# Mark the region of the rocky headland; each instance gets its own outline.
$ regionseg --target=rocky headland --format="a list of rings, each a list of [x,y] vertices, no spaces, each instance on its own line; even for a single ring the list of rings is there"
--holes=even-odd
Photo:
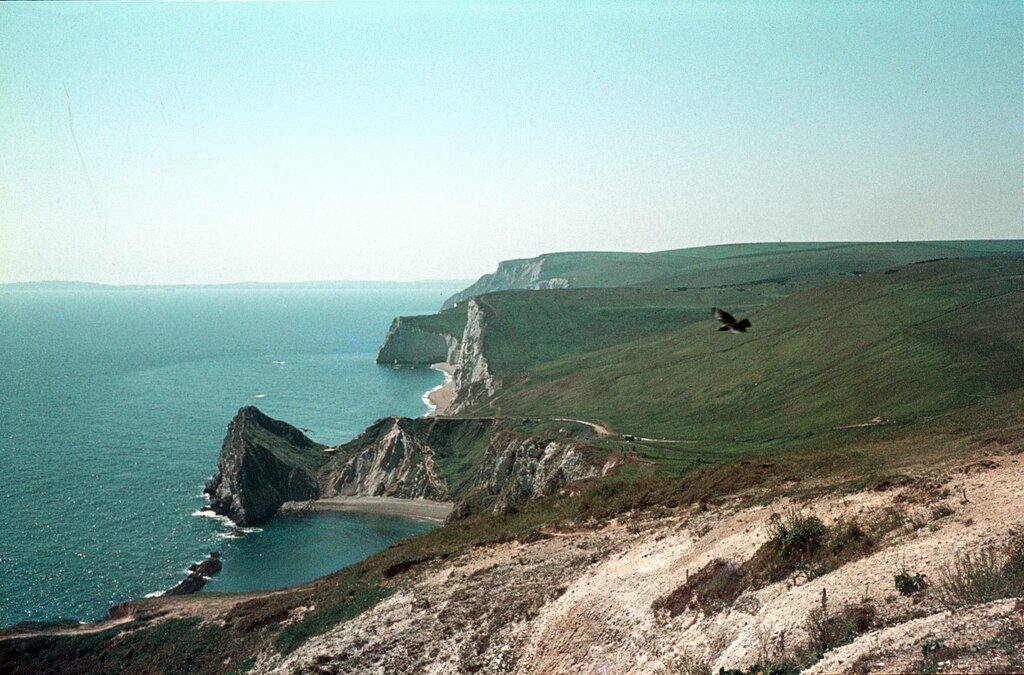
[[[624,461],[623,456],[592,446],[587,440],[592,428],[565,420],[539,436],[524,422],[491,418],[381,418],[352,441],[333,447],[318,444],[287,423],[272,419],[252,406],[242,408],[228,426],[216,472],[207,483],[209,509],[246,527],[269,520],[286,502],[292,512],[298,503],[344,497],[384,497],[454,503],[453,518],[484,511],[499,513],[532,498],[550,495],[573,481],[605,474]],[[475,448],[467,463],[466,450]]]
[[[329,460],[324,445],[312,441],[298,429],[284,422],[270,418],[252,405],[241,408],[229,424],[217,463],[217,470],[207,482],[204,491],[210,497],[209,510],[232,519],[238,526],[248,526],[264,522],[271,517],[284,502],[315,499],[319,494],[316,472]]]

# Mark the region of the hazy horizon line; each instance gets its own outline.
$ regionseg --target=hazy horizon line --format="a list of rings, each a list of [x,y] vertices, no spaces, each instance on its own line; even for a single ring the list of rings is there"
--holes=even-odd
[[[0,290],[16,290],[20,287],[25,290],[30,286],[62,285],[71,286],[87,286],[97,288],[141,289],[166,288],[198,288],[260,286],[284,286],[347,285],[351,286],[366,285],[411,285],[473,283],[481,276],[460,278],[440,278],[409,280],[377,279],[369,280],[347,279],[280,281],[260,281],[252,280],[217,282],[202,282],[134,283],[124,284],[66,279],[39,279],[15,281],[0,281]],[[969,238],[867,240],[863,239],[812,240],[733,241],[675,248],[645,250],[580,249],[546,251],[532,256],[504,259],[495,264],[495,270],[500,262],[519,260],[531,260],[545,256],[561,254],[602,253],[622,253],[651,254],[732,246],[781,244],[786,245],[798,245],[802,244],[848,246],[866,244],[930,243],[935,244],[982,241],[989,242],[999,242],[1024,241],[1024,237],[1019,238],[1005,237],[973,237]]]
[[[113,284],[98,282],[52,279],[13,282],[0,282],[0,290],[10,291],[55,290],[147,290],[176,289],[230,289],[241,290],[272,287],[285,287],[314,289],[374,287],[399,287],[440,285],[451,286],[474,283],[475,279],[428,279],[409,281],[379,280],[326,280],[304,281],[249,281],[214,283],[161,283],[139,284]]]

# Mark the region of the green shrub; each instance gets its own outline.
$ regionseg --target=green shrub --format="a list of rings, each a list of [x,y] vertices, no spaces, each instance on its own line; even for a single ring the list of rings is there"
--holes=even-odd
[[[902,595],[910,595],[923,590],[926,586],[926,575],[919,573],[912,573],[904,568],[894,576],[895,587]]]
[[[777,558],[783,561],[804,565],[812,561],[825,544],[829,530],[820,519],[814,516],[806,516],[794,510],[784,518],[775,513],[769,520],[770,544]]]

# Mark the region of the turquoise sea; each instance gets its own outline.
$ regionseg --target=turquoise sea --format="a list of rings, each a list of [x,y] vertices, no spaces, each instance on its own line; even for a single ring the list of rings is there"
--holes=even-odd
[[[228,527],[219,520],[192,515],[203,505],[202,487],[214,469],[227,424],[241,405],[256,405],[269,415],[306,429],[313,439],[332,444],[351,438],[381,415],[424,415],[422,393],[443,381],[440,372],[378,366],[373,362],[376,350],[394,315],[431,313],[459,284],[392,289],[199,289],[0,292],[0,627],[23,620],[96,619],[116,602],[169,588],[182,579],[187,567],[213,550],[223,551],[224,569],[203,589],[213,591],[269,588],[303,582],[362,559],[398,539],[431,529],[431,521],[363,514],[315,514],[277,519],[240,539],[224,538]]]

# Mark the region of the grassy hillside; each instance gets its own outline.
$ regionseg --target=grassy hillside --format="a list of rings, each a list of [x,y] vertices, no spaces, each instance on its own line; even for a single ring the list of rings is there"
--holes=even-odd
[[[805,251],[811,252],[834,247],[836,243],[794,242],[735,244],[679,249],[649,253],[575,252],[547,254],[543,256],[542,278],[564,278],[569,280],[572,287],[612,287],[634,285],[698,265],[704,262],[758,254]]]
[[[402,317],[403,322],[427,332],[449,335],[458,338],[462,336],[466,322],[466,308],[464,304],[457,307],[445,310],[435,314]]]
[[[899,424],[914,421],[1024,386],[1024,260],[1017,258],[984,258],[923,263],[826,284],[786,298],[749,314],[754,328],[746,335],[719,333],[711,320],[603,350],[532,367],[504,390],[486,410],[502,414],[568,416],[607,423],[619,431],[653,437],[703,442],[719,448],[822,433],[881,417]]]
[[[1002,251],[1024,255],[1024,240],[991,241],[876,243],[792,243],[727,245],[651,253],[563,253],[544,255],[541,278],[564,277],[585,288],[497,291],[479,296],[487,322],[484,350],[492,372],[500,375],[517,374],[542,364],[677,330],[690,323],[706,321],[712,305],[719,305],[743,313],[822,283],[923,260],[984,255]],[[431,332],[460,336],[465,325],[465,304],[434,315],[403,318],[405,322]]]
[[[803,280],[808,283],[824,281],[894,266],[941,258],[982,256],[997,253],[1024,254],[1024,240],[1008,240],[1003,241],[915,242],[823,245],[813,250],[774,249],[768,245],[761,245],[744,250],[740,247],[717,247],[715,252],[726,253],[717,249],[728,249],[731,254],[712,259],[704,259],[677,273],[644,282],[644,285],[660,287],[706,287],[769,281]]]
[[[545,254],[535,258],[503,261],[496,272],[485,276],[445,301],[445,309],[471,296],[503,290],[534,288],[552,280],[564,280],[570,288],[605,288],[638,285],[650,285],[662,287],[689,286],[712,286],[809,275],[827,278],[942,257],[1000,254],[1009,252],[1024,253],[1024,240],[982,240],[976,241],[893,242],[873,243],[843,242],[789,242],[734,244],[689,248],[646,253],[624,252],[569,252]]]
[[[481,296],[480,301],[487,328],[484,337],[484,350],[491,371],[496,374],[518,374],[544,363],[679,329],[683,326],[709,319],[711,305],[716,302],[738,311],[750,310],[790,294],[798,287],[793,284],[767,283],[758,285],[717,289],[667,289],[645,288],[580,289],[499,292]]]
[[[536,284],[559,280],[572,288],[603,288],[636,285],[661,277],[672,275],[698,263],[730,257],[772,252],[810,250],[835,247],[837,243],[799,243],[787,242],[767,244],[739,244],[680,249],[648,253],[626,252],[567,252],[544,254],[534,258],[502,261],[496,272],[482,276],[475,283],[446,300],[443,309],[474,295],[504,290],[537,288]]]

